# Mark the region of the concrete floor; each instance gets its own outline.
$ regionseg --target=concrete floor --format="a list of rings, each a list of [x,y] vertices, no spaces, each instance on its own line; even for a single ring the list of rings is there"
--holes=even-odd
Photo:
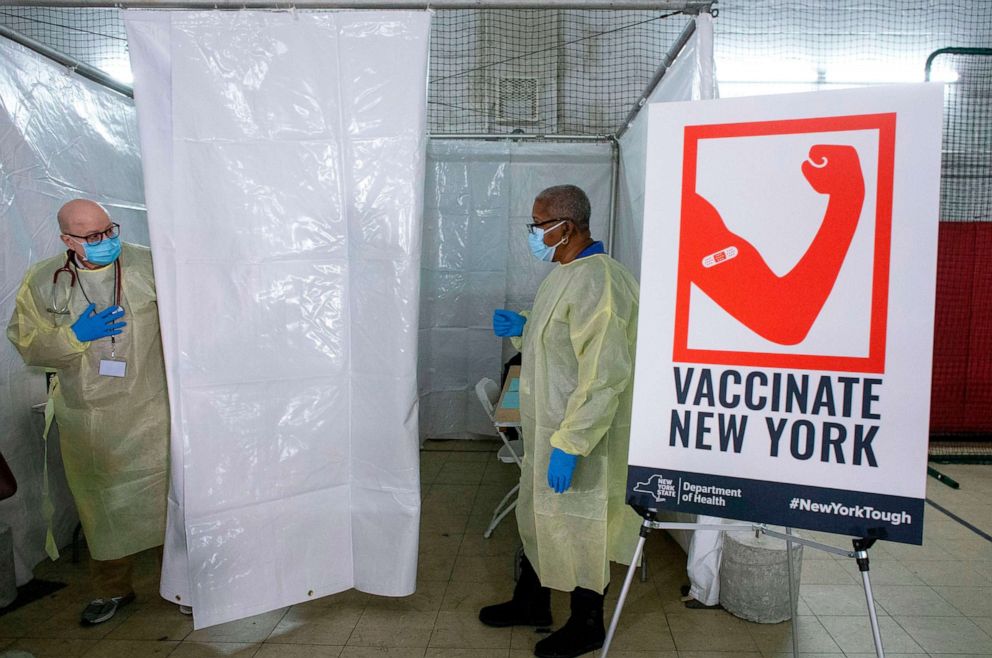
[[[430,441],[422,455],[423,509],[417,594],[403,599],[378,598],[352,591],[195,632],[190,619],[158,597],[155,556],[141,556],[137,601],[104,625],[86,629],[78,626],[78,615],[88,597],[86,563],[73,564],[66,559],[37,566],[36,577],[69,582],[69,587],[0,618],[0,656],[14,648],[37,656],[170,657],[230,656],[322,658],[527,658],[540,635],[532,629],[490,629],[477,622],[478,608],[510,597],[513,557],[518,541],[512,514],[488,541],[481,535],[497,502],[516,481],[517,467],[497,462],[494,443]],[[872,578],[887,656],[992,656],[992,543],[928,504],[923,547],[883,543],[872,548]],[[685,556],[667,535],[658,531],[648,541],[649,579],[645,583],[635,580],[610,658],[677,658],[787,656],[792,652],[790,623],[762,625],[745,622],[721,610],[687,610],[679,600],[679,587],[684,581]],[[801,650],[808,656],[875,656],[855,561],[809,549],[805,550],[798,621]],[[963,485],[955,491],[929,478],[929,499],[990,534],[992,528],[992,466],[939,466]],[[567,594],[556,593],[552,601],[555,620],[558,625],[567,618]],[[606,609],[610,615],[625,569],[616,566]],[[806,532],[802,535],[847,548],[850,541],[840,536]]]

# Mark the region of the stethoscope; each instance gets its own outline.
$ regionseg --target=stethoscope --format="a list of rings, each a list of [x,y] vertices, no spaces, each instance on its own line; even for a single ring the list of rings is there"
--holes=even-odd
[[[67,250],[65,263],[54,272],[50,304],[47,308],[48,312],[58,315],[68,315],[70,311],[70,303],[72,295],[72,290],[78,282],[81,292],[88,303],[92,303],[86,292],[76,271],[75,252],[71,250]],[[121,278],[121,265],[122,255],[118,255],[114,263],[115,273],[115,297],[114,302],[115,306],[120,306],[122,285]],[[66,290],[64,301],[60,304],[58,299],[59,277],[67,274],[69,278],[69,284]]]

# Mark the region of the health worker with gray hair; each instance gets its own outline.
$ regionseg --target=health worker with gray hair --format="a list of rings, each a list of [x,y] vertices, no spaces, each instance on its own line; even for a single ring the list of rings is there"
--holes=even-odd
[[[575,185],[562,185],[543,190],[534,201],[528,239],[534,257],[559,264],[542,283],[529,313],[496,310],[493,321],[495,334],[510,338],[523,350],[519,390],[524,449],[516,517],[524,549],[520,576],[510,601],[481,609],[479,619],[494,628],[518,625],[543,626],[551,625],[550,588],[571,593],[571,616],[564,625],[534,646],[538,658],[570,658],[600,648],[604,642],[603,601],[609,581],[610,561],[629,563],[637,542],[640,519],[625,501],[639,287],[629,270],[606,254],[603,244],[592,239],[589,226],[591,210],[587,195]]]

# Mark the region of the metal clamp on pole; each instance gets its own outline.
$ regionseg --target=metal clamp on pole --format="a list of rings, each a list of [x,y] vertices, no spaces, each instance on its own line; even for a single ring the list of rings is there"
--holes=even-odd
[[[854,551],[854,556],[857,562],[860,571],[864,572],[869,570],[869,561],[868,550],[875,542],[876,538],[861,538],[852,540]]]

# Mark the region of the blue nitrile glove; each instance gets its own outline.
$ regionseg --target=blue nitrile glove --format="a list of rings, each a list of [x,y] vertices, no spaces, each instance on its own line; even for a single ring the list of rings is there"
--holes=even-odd
[[[548,470],[548,485],[557,493],[562,493],[570,488],[573,473],[580,456],[567,453],[555,447],[551,454]]]
[[[498,309],[494,311],[493,320],[493,329],[496,336],[503,337],[508,337],[521,336],[526,319],[523,315],[517,313],[506,309]]]
[[[125,315],[123,308],[116,306],[111,306],[99,312],[95,312],[95,304],[91,303],[71,327],[77,339],[81,342],[93,341],[122,333],[122,328],[126,326],[126,322],[116,321]]]

